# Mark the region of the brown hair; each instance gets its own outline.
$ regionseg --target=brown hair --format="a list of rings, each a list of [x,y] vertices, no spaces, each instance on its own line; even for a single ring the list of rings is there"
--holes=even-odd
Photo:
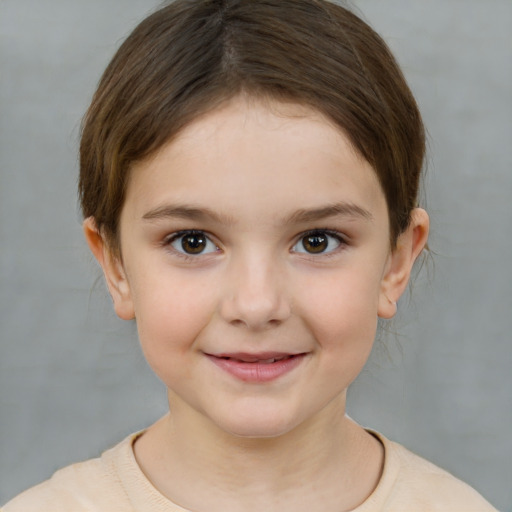
[[[143,20],[121,46],[105,71],[83,123],[80,156],[79,194],[84,217],[92,216],[114,252],[118,251],[118,224],[131,164],[149,156],[198,116],[241,93],[254,96],[296,102],[313,107],[329,118],[346,133],[355,148],[374,168],[386,197],[389,212],[391,245],[409,224],[411,210],[415,207],[425,147],[424,129],[416,103],[396,62],[383,40],[365,23],[349,10],[325,0],[177,0]]]

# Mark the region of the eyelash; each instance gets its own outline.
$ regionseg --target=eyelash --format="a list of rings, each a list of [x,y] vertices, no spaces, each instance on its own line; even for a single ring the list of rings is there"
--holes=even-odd
[[[198,256],[212,254],[219,250],[218,246],[206,232],[201,230],[183,230],[171,234],[163,240],[162,245],[172,250],[173,254],[186,260],[195,260]],[[206,240],[206,244],[210,243],[214,245],[217,251],[213,251],[206,253],[200,252],[196,254],[183,252],[174,247],[173,248],[173,243],[178,241],[183,238],[187,236],[195,236],[203,236]]]
[[[324,251],[316,253],[305,251],[295,251],[306,256],[316,258],[318,257],[327,258],[334,256],[347,245],[347,241],[345,236],[341,233],[335,230],[327,229],[314,229],[302,233],[297,237],[293,247],[297,246],[299,244],[304,241],[307,237],[320,236],[325,236],[333,238],[338,242],[338,246],[333,249],[326,252]]]
[[[302,254],[311,257],[330,257],[338,253],[339,249],[348,244],[345,238],[340,232],[329,229],[314,229],[302,233],[296,237],[295,241],[290,252]],[[170,247],[174,254],[187,260],[194,260],[198,256],[212,254],[220,250],[218,246],[206,232],[201,230],[183,230],[171,234],[163,240],[162,245],[166,247]],[[173,243],[190,235],[203,236],[206,240],[206,244],[213,244],[217,250],[205,253],[201,251],[196,254],[181,251],[173,247]],[[335,239],[339,245],[333,249],[327,252],[321,251],[317,253],[305,251],[293,251],[293,248],[302,242],[308,237],[314,237],[325,236]]]

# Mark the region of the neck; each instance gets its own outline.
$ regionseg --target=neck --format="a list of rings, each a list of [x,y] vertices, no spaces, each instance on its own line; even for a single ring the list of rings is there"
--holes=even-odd
[[[197,468],[210,468],[212,478],[227,477],[238,489],[250,487],[257,482],[268,487],[274,491],[290,486],[296,487],[296,474],[307,470],[314,474],[325,465],[334,454],[345,451],[345,443],[350,423],[344,415],[344,403],[332,408],[324,418],[316,418],[304,423],[284,434],[275,437],[257,438],[236,436],[222,430],[203,417],[189,421],[181,415],[169,416],[167,422],[168,439],[178,441],[179,459],[186,460]]]
[[[345,416],[345,396],[325,407],[321,414],[281,436],[269,438],[243,438],[224,432],[202,416],[192,421],[174,407],[172,416],[168,415],[154,425],[138,441],[135,448],[136,457],[142,469],[157,489],[178,505],[193,510],[273,511],[332,510],[349,510],[362,503],[375,487],[379,479],[382,463],[382,450],[380,443]]]

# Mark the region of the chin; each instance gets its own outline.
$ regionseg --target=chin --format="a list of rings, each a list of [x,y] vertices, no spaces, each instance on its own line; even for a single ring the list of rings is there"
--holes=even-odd
[[[287,434],[301,423],[297,419],[287,418],[275,412],[258,412],[254,410],[249,414],[244,414],[240,413],[218,421],[216,421],[217,426],[227,433],[236,437],[242,438],[253,439],[276,438]]]
[[[247,439],[268,439],[277,438],[286,434],[293,429],[289,428],[285,428],[281,426],[273,425],[237,425],[233,427],[235,428],[225,429],[227,433],[235,437]]]

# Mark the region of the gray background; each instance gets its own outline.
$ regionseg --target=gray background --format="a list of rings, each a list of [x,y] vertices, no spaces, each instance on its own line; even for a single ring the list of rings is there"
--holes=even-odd
[[[470,483],[501,510],[512,511],[512,204],[512,0],[357,0],[353,3],[392,46],[420,103],[429,132],[429,163],[425,189],[432,221],[432,259],[415,281],[412,298],[400,301],[400,317],[382,335],[371,360],[350,392],[349,413],[358,421],[379,430]],[[0,504],[23,489],[50,476],[58,467],[92,456],[156,419],[166,410],[165,391],[149,370],[139,350],[133,326],[116,319],[98,272],[82,240],[75,190],[77,171],[76,151],[80,120],[104,66],[135,23],[158,4],[152,0],[0,0],[0,173]]]

